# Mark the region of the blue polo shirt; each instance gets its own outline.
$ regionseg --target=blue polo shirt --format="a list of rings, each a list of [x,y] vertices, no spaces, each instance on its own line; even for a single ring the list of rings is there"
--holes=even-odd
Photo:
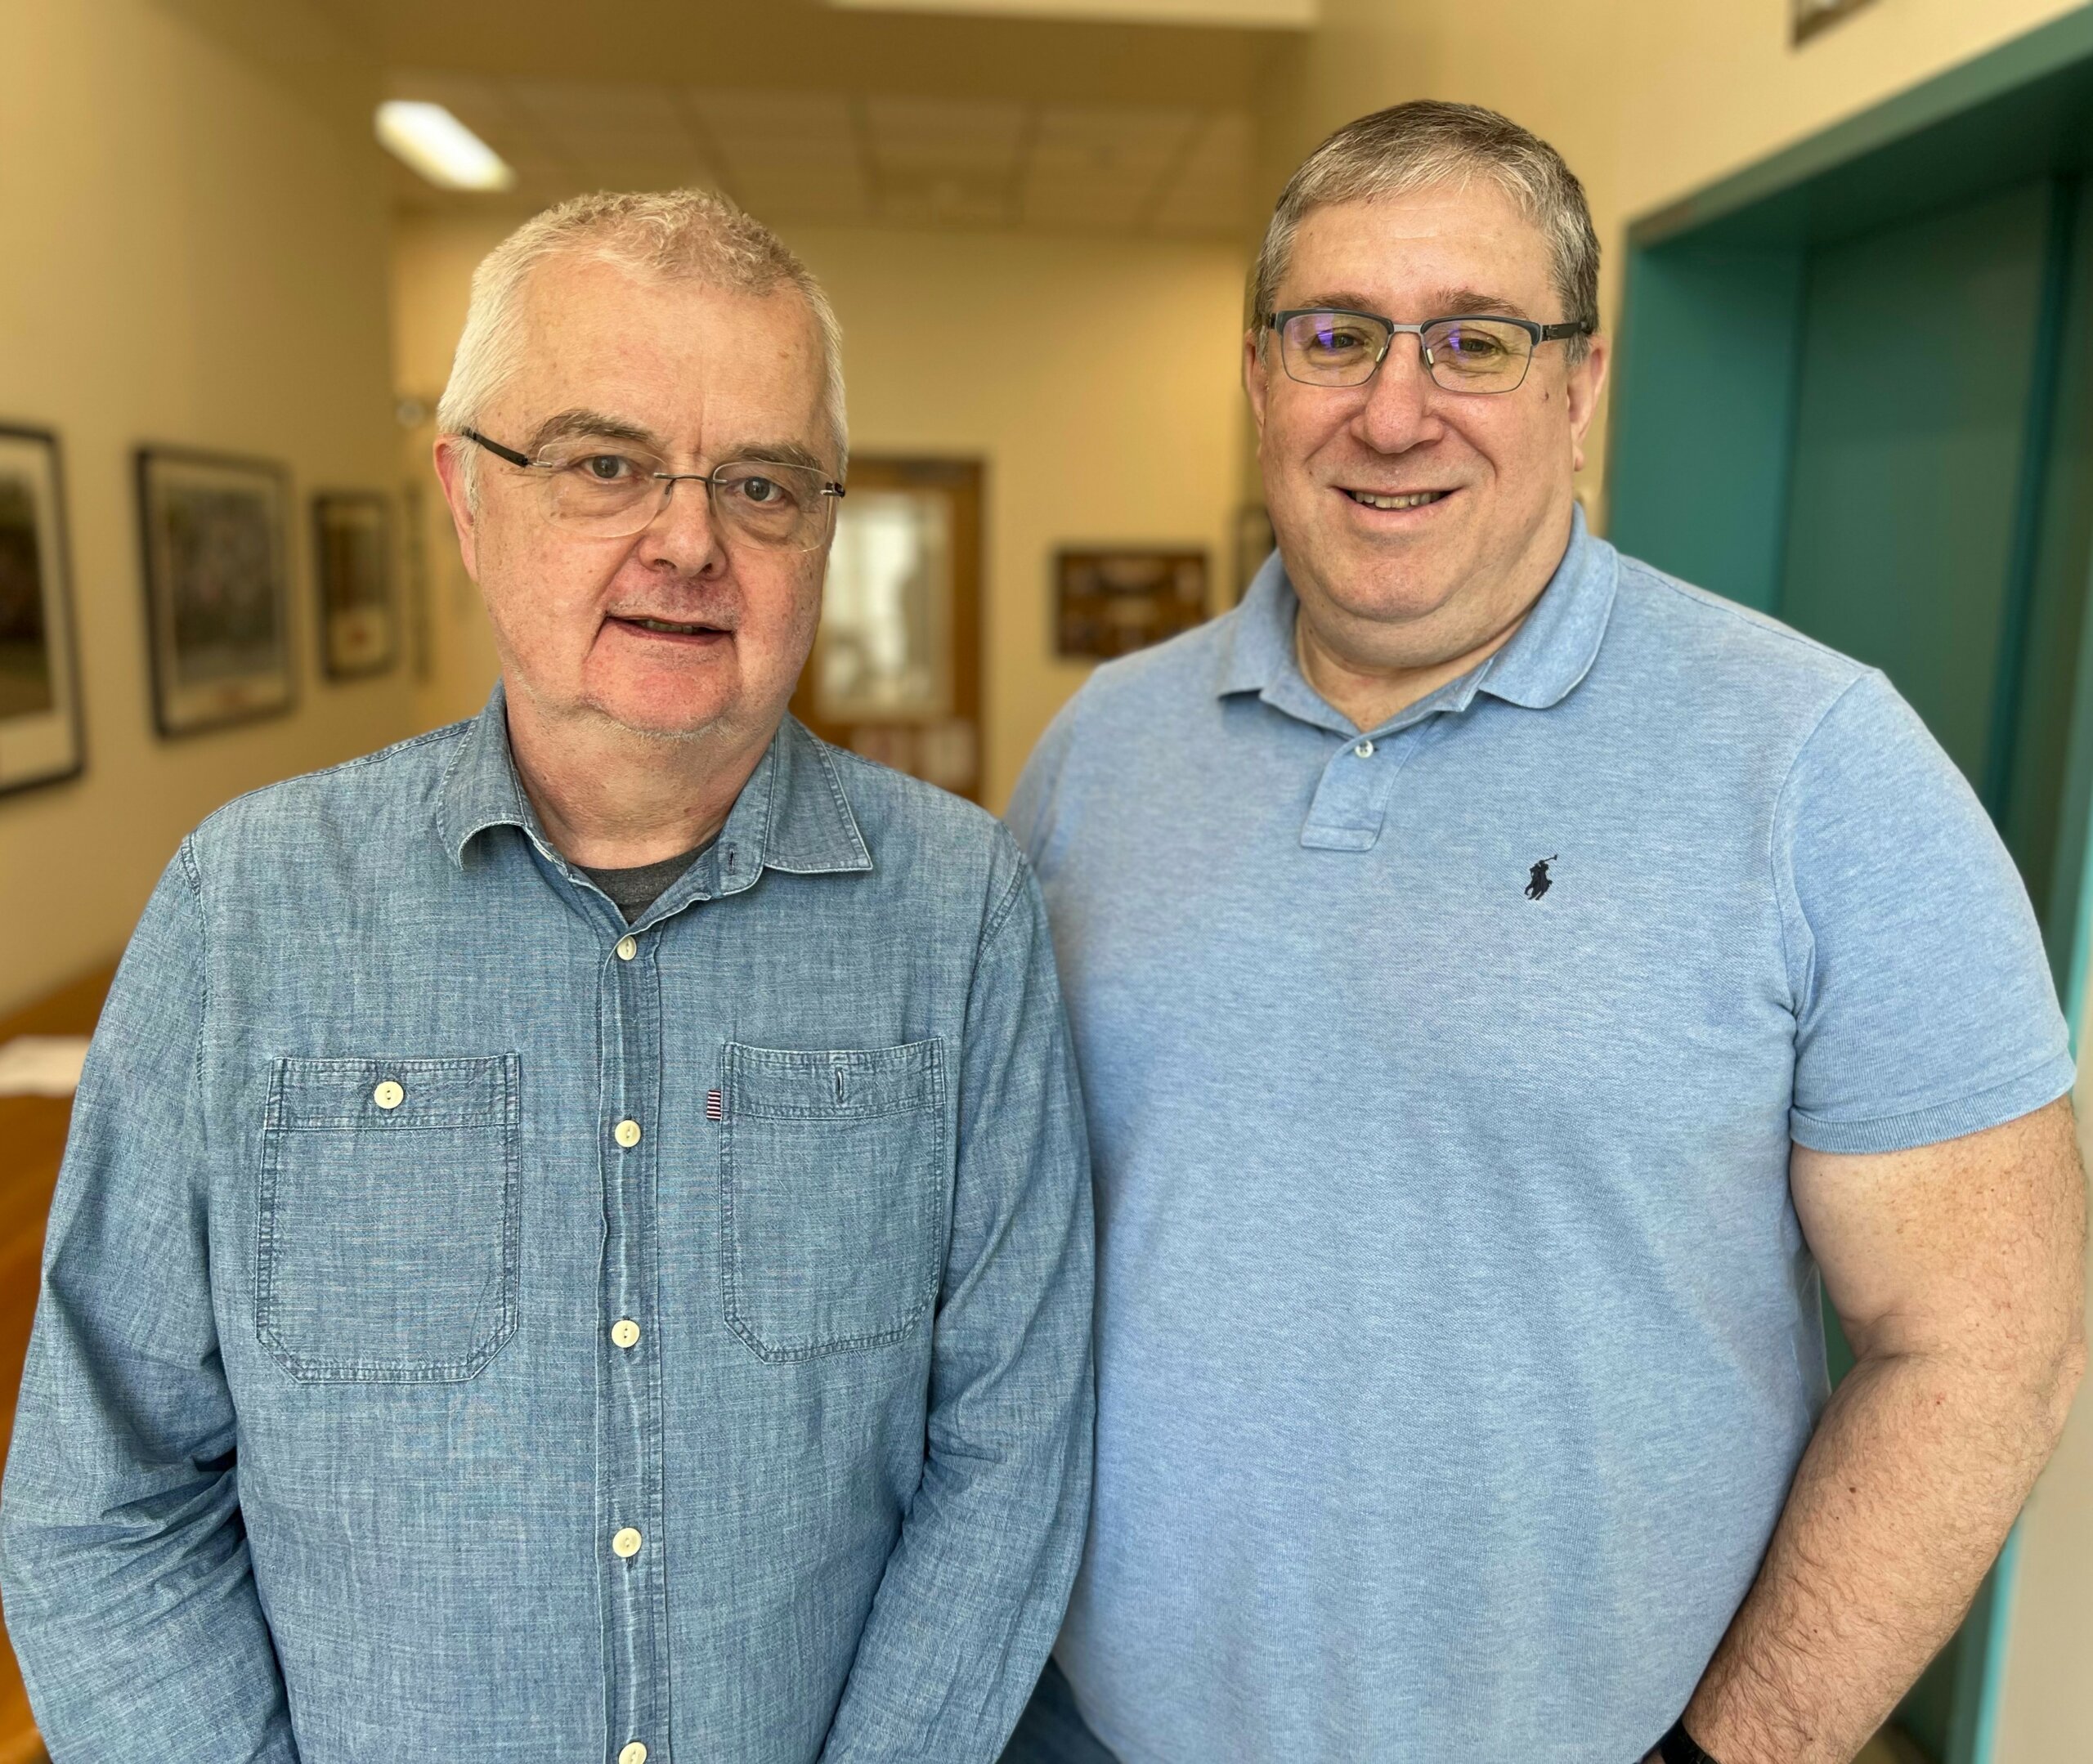
[[[1906,1148],[2004,1123],[2064,1094],[2073,1072],[2037,929],[2016,872],[1965,781],[1880,674],[1613,551],[1579,520],[1556,576],[1513,642],[1474,671],[1364,733],[1317,696],[1293,658],[1294,593],[1275,557],[1235,611],[1171,643],[1099,669],[1042,741],[1010,817],[1042,880],[1078,1048],[1099,1200],[1097,1459],[1093,1527],[1058,1654],[1086,1719],[1127,1764],[1538,1757],[1628,1764],[1678,1716],[1751,1581],[1827,1390],[1817,1278],[1787,1191],[1790,1141],[1838,1153]]]

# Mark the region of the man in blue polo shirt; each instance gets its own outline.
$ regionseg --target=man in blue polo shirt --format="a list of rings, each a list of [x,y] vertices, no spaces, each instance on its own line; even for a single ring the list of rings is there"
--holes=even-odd
[[[1728,1764],[1849,1759],[1955,1626],[2055,1439],[2080,1372],[2084,1193],[2066,1095],[2073,1072],[2034,922],[2010,860],[1954,768],[1880,674],[1619,554],[1587,531],[1571,490],[1606,361],[1596,328],[1597,245],[1580,187],[1551,148],[1488,111],[1411,104],[1355,123],[1316,150],[1281,196],[1260,262],[1244,364],[1278,548],[1235,613],[1096,675],[1041,743],[1011,813],[1044,884],[1078,1040],[1099,1198],[1098,1428],[1094,1521],[1067,1623],[1012,1756],[1246,1764],[1713,1757]],[[1819,1275],[1860,1359],[1827,1401]]]

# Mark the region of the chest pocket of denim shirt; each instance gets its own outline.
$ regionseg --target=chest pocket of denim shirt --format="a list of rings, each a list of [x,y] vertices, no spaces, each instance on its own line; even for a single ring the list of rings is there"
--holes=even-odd
[[[520,1250],[520,1056],[455,1059],[285,1059],[276,1061],[267,1102],[260,1173],[255,1322],[262,1341],[284,1369],[299,1380],[389,1382],[455,1381],[473,1378],[516,1332]]]
[[[936,1291],[944,1172],[944,1042],[934,1039],[875,1050],[785,1051],[728,1042],[723,1051],[721,1178],[724,1303],[727,1323],[762,1359],[782,1361],[882,1345],[905,1336],[926,1313]]]

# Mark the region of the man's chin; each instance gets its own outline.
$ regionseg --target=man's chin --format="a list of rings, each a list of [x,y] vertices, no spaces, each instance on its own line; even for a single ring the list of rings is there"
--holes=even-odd
[[[1461,576],[1441,552],[1405,549],[1403,555],[1391,557],[1389,547],[1342,542],[1317,546],[1307,557],[1306,595],[1321,601],[1340,616],[1381,624],[1405,625],[1430,617],[1455,597]],[[1304,593],[1304,584],[1297,575],[1296,593]]]
[[[731,733],[740,725],[737,704],[713,698],[702,702],[666,702],[652,698],[625,699],[613,696],[593,700],[586,708],[596,718],[625,733],[646,739],[670,741],[714,738]]]

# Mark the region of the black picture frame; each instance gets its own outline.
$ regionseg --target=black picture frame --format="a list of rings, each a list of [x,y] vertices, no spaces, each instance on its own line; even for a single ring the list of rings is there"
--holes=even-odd
[[[65,781],[83,773],[86,756],[69,542],[61,447],[55,431],[0,423],[0,796]]]
[[[1798,47],[1824,29],[1873,3],[1873,0],[1790,0],[1790,45]]]
[[[315,549],[314,577],[322,671],[328,679],[338,681],[370,678],[392,671],[400,660],[402,620],[394,553],[394,524],[392,498],[379,491],[337,490],[316,493],[311,499],[311,526]]]
[[[298,698],[287,543],[288,472],[274,462],[183,447],[147,445],[136,450],[137,485],[155,729],[168,739],[289,714]]]

